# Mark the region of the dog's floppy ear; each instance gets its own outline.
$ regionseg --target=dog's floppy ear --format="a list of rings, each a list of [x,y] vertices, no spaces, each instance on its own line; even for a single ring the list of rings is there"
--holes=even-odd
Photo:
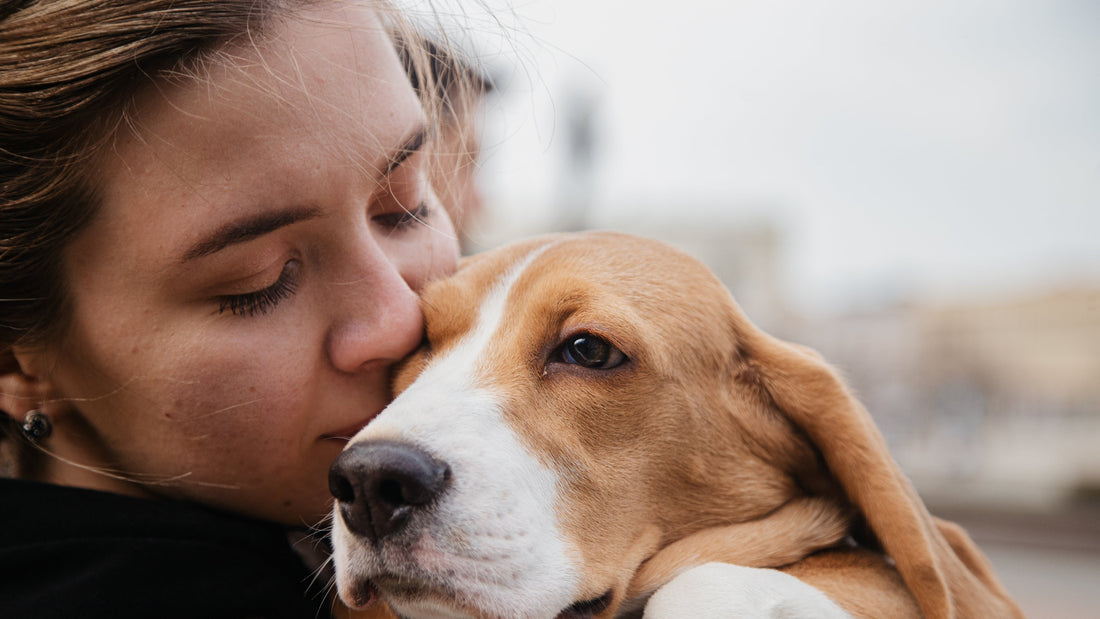
[[[933,518],[891,455],[867,411],[852,395],[833,369],[812,351],[782,342],[751,326],[742,332],[742,358],[753,381],[758,381],[773,405],[804,431],[819,450],[828,468],[857,510],[862,514],[886,553],[895,561],[897,569],[927,618],[933,619],[1024,616],[997,580],[986,558],[960,527]]]

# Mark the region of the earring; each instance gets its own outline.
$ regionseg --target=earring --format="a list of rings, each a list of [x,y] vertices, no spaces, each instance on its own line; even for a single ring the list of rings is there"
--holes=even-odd
[[[48,437],[52,431],[52,423],[48,415],[37,408],[26,413],[22,427],[23,434],[31,442],[36,443]]]

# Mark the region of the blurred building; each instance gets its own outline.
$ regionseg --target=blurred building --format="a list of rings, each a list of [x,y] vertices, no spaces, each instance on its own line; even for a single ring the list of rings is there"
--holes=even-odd
[[[802,325],[802,339],[816,347],[845,371],[885,434],[897,459],[930,501],[945,503],[968,503],[1017,508],[1052,509],[1079,498],[1095,496],[1100,488],[1100,453],[1095,444],[1100,435],[1100,289],[1086,288],[1019,296],[1007,299],[937,304],[918,301],[865,313],[856,313]]]

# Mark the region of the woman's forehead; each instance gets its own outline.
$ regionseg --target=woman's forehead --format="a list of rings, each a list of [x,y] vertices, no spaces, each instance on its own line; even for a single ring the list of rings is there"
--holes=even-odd
[[[234,42],[205,57],[200,68],[181,78],[148,90],[141,98],[129,127],[139,143],[164,142],[165,135],[214,137],[210,142],[229,141],[227,134],[236,133],[261,137],[277,134],[287,120],[330,132],[334,138],[357,130],[374,135],[368,144],[359,144],[358,150],[376,142],[381,149],[387,144],[387,129],[402,120],[400,112],[416,99],[388,35],[374,13],[366,8],[321,8],[284,19],[259,38]],[[201,136],[206,127],[216,128],[213,136]],[[396,126],[397,135],[405,130]]]
[[[142,232],[156,236],[159,227],[185,244],[193,223],[288,199],[286,194],[303,188],[303,177],[322,175],[343,167],[355,168],[366,182],[375,182],[382,176],[388,155],[424,123],[423,111],[389,39],[375,15],[364,9],[318,9],[319,13],[290,18],[270,30],[262,40],[227,48],[209,60],[201,75],[146,92],[127,130],[121,133],[101,169],[101,216],[119,223],[129,239]],[[154,213],[168,199],[181,208]]]

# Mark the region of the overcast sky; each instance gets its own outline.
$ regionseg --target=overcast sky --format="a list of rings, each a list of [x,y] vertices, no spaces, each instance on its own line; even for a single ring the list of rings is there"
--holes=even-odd
[[[563,116],[579,93],[593,100],[597,120],[592,215],[601,224],[628,218],[677,218],[704,221],[773,218],[784,228],[787,282],[804,303],[889,285],[947,295],[974,290],[1004,291],[1080,280],[1100,283],[1100,2],[1089,0],[988,0],[678,1],[527,0],[510,2],[489,20],[468,12],[464,19],[482,33],[478,50],[505,76],[506,94],[493,106],[484,181],[493,203],[537,220],[551,210],[562,175]]]

